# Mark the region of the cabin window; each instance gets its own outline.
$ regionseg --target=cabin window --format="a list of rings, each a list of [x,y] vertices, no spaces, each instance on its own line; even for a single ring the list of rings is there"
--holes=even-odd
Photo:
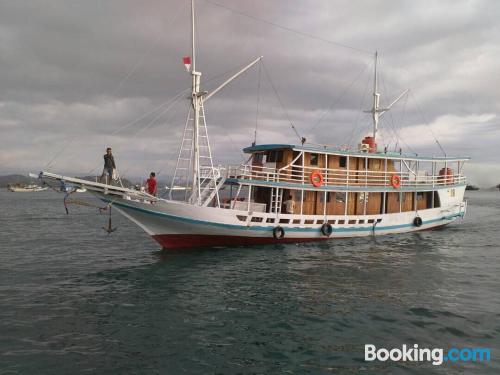
[[[300,224],[301,223],[301,219],[293,219],[293,224]]]
[[[288,224],[290,221],[290,219],[280,219],[279,222],[281,224]]]
[[[349,219],[348,224],[356,224],[356,220],[350,220]]]
[[[336,220],[328,220],[328,224],[335,224],[336,222]]]
[[[372,224],[376,221],[373,219],[369,219],[367,222],[367,223]]]
[[[340,220],[339,219],[338,224],[345,224],[345,220]]]
[[[424,192],[417,192],[417,201],[420,201],[424,199]]]
[[[307,225],[314,224],[314,220],[305,220],[304,223],[305,224]]]
[[[261,217],[252,217],[251,222],[262,222],[263,220],[263,218]]]
[[[347,164],[347,157],[345,156],[340,156],[339,161],[339,167],[342,168],[346,168]]]
[[[274,223],[275,221],[275,219],[273,218],[267,218],[266,223]]]
[[[262,164],[263,162],[263,158],[264,154],[260,153],[255,153],[253,156],[253,160],[254,164]]]
[[[358,224],[364,224],[365,221],[363,220],[359,220]]]
[[[310,156],[310,165],[313,166],[317,166],[318,164],[319,157],[318,154],[315,154],[311,153]]]
[[[247,217],[248,216],[237,215],[236,218],[237,216],[238,220],[243,221],[243,222],[246,221]]]
[[[269,151],[266,158],[266,162],[270,163],[271,162],[282,162],[283,160],[283,150],[271,150],[273,151]]]
[[[335,195],[336,202],[341,203],[345,203],[346,201],[346,193],[342,192],[336,192]]]

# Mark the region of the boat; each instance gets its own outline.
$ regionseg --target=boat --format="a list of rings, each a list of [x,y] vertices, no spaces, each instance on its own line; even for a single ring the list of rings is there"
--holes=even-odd
[[[244,149],[249,159],[241,165],[224,167],[218,166],[213,161],[205,115],[205,103],[224,87],[260,61],[262,57],[256,59],[211,92],[201,90],[201,74],[196,68],[194,17],[194,5],[192,0],[191,5],[192,35],[191,56],[184,57],[184,63],[191,76],[191,106],[188,112],[174,174],[168,195],[161,197],[151,195],[146,192],[98,182],[93,182],[42,171],[38,175],[42,180],[61,181],[86,189],[136,224],[166,249],[173,249],[208,246],[234,246],[334,240],[338,238],[395,234],[427,230],[445,226],[465,216],[467,204],[464,195],[467,180],[462,170],[469,157],[425,156],[380,150],[377,145],[378,121],[405,93],[401,95],[387,107],[381,107],[377,79],[377,56],[375,53],[373,103],[370,111],[374,127],[355,149],[324,145],[308,144],[305,139],[298,143],[252,144]]]
[[[37,192],[44,191],[48,189],[47,187],[43,187],[35,184],[24,185],[26,184],[16,183],[18,184],[8,184],[7,189],[12,192]]]

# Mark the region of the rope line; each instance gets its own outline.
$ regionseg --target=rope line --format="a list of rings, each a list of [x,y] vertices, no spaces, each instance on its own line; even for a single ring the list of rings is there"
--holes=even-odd
[[[296,135],[299,139],[302,144],[304,139],[301,135],[300,135],[296,128],[291,120],[287,110],[286,109],[272,80],[266,66],[262,60],[262,65],[264,68],[264,70],[269,81],[277,98],[284,113],[287,119]]]
[[[340,43],[327,39],[305,32],[285,26],[281,25],[277,23],[260,18],[240,11],[236,10],[235,9],[213,1],[211,0],[204,0],[210,4],[219,7],[236,14],[277,28],[306,37],[324,42],[329,44],[348,49],[361,53],[368,54],[372,55],[372,52],[366,51],[366,50]]]
[[[309,130],[307,134],[307,137],[311,134],[322,121],[326,116],[335,106],[339,104],[341,100],[345,97],[347,93],[351,88],[359,79],[361,77],[368,67],[368,65],[366,65],[361,71],[351,82],[348,87],[341,92],[341,93],[328,108],[324,111],[320,117],[316,122]]]

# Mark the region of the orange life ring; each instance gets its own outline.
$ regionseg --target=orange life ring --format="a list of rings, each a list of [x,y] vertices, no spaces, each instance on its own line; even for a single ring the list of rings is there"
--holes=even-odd
[[[320,171],[316,170],[314,170],[310,175],[310,180],[311,184],[315,187],[319,187],[322,186],[324,179],[323,181],[323,177]]]
[[[393,175],[391,178],[391,185],[395,188],[397,189],[398,188],[401,186],[401,179],[399,175]]]

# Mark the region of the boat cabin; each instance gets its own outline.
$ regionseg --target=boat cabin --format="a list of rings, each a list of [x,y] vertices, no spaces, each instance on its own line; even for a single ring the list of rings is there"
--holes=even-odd
[[[233,202],[229,208],[272,213],[310,215],[375,215],[419,210],[440,207],[440,201],[437,188],[447,187],[452,195],[455,187],[466,182],[461,172],[465,159],[407,156],[397,153],[377,152],[376,147],[362,142],[359,151],[347,151],[321,146],[279,144],[251,146],[243,150],[250,155],[248,162],[229,173],[228,183],[240,186],[231,190],[224,202]],[[291,199],[292,203],[284,204]]]

